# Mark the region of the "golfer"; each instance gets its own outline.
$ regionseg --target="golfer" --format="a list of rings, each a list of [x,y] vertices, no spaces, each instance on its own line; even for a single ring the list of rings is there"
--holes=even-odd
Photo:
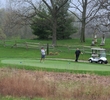
[[[78,62],[78,59],[81,53],[83,54],[79,49],[78,47],[75,52],[75,57],[76,55],[75,62]]]
[[[41,57],[40,62],[44,61],[45,60],[45,56],[46,48],[45,50],[42,46],[41,51]]]

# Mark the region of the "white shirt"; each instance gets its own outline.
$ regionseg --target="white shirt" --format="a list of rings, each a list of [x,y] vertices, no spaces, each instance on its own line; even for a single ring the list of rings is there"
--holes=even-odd
[[[41,49],[41,54],[44,55],[45,55],[45,51],[47,50]]]

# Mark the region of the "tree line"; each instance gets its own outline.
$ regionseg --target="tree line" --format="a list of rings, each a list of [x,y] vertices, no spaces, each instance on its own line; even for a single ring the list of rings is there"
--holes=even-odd
[[[102,29],[107,28],[109,29],[105,31],[107,31],[109,32],[110,20],[109,13],[110,9],[109,8],[110,4],[109,0],[33,0],[35,1],[29,0],[7,0],[6,10],[9,10],[8,18],[9,19],[11,19],[6,21],[12,21],[10,22],[11,24],[7,27],[13,27],[17,26],[16,29],[19,27],[23,27],[27,25],[31,27],[33,30],[33,34],[40,36],[38,37],[44,39],[49,37],[52,38],[52,43],[53,45],[57,45],[57,39],[62,39],[69,38],[70,35],[80,30],[80,41],[82,42],[86,42],[85,34],[88,27],[95,29],[96,26],[102,33]],[[75,25],[73,24],[77,22],[81,24],[77,27],[73,26]]]

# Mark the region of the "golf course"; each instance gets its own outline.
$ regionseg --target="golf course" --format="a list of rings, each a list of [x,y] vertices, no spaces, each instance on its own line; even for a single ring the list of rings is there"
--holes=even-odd
[[[4,46],[1,42],[0,49],[1,54],[0,57],[0,92],[1,94],[0,99],[3,100],[66,100],[65,97],[68,100],[94,100],[95,97],[96,99],[97,100],[107,100],[108,97],[109,99],[110,94],[109,89],[110,91],[110,76],[110,66],[109,62],[110,58],[108,50],[106,53],[107,53],[108,64],[91,63],[87,60],[91,57],[91,48],[89,47],[85,48],[84,45],[89,45],[87,44],[79,45],[75,44],[72,46],[73,41],[77,41],[78,44],[78,40],[70,40],[58,41],[59,46],[52,48],[49,49],[49,53],[48,55],[46,51],[46,56],[44,61],[40,62],[41,57],[40,48],[27,48],[21,45],[26,41],[30,42],[34,44],[34,42],[40,42],[42,48],[43,44],[45,44],[49,43],[49,45],[51,41],[29,40],[19,40],[21,43],[18,48],[17,46],[13,47],[15,43],[15,42],[11,40],[11,42],[7,42]],[[84,53],[80,55],[78,62],[75,62],[75,57],[74,53],[77,47]],[[104,48],[108,49],[109,42]],[[67,44],[69,44],[69,50],[67,45]],[[47,48],[45,45],[45,49]],[[86,42],[89,43],[91,42]]]
[[[75,60],[71,60],[65,59],[66,60],[62,59],[64,60],[58,59],[56,60],[55,58],[51,59],[50,57],[50,59],[46,59],[44,62],[40,62],[40,60],[38,59],[35,60],[31,59],[19,59],[13,58],[15,59],[6,59],[1,61],[1,63],[5,64],[14,65],[26,66],[44,68],[60,69],[67,70],[78,70],[93,71],[110,71],[110,66],[108,63],[107,65],[105,64],[101,65],[103,64],[92,64],[86,61],[87,62],[82,61],[76,62],[73,61]]]
[[[0,100],[110,100],[110,0],[0,0]]]
[[[5,42],[5,48],[3,45],[1,40],[1,44],[0,48],[1,56],[1,66],[16,66],[16,68],[25,68],[30,70],[32,69],[36,70],[37,69],[42,69],[49,70],[47,69],[58,70],[56,71],[61,70],[66,71],[66,70],[71,72],[77,71],[82,72],[91,71],[95,73],[96,71],[100,74],[101,71],[101,75],[110,75],[108,72],[110,71],[110,66],[109,62],[110,58],[108,50],[106,53],[108,61],[108,63],[107,64],[91,63],[87,60],[91,57],[91,48],[89,45],[89,44],[91,40],[92,39],[88,39],[86,44],[79,45],[81,43],[76,39],[72,39],[68,40],[59,40],[58,43],[60,45],[54,48],[50,48],[49,50],[49,54],[46,54],[46,57],[44,62],[40,62],[41,57],[40,48],[41,47],[44,45],[42,44],[50,44],[51,42],[52,41],[31,40],[18,40],[19,45],[18,46],[20,47],[13,47],[14,44],[15,46],[15,42],[14,40],[8,41]],[[38,49],[38,47],[34,48],[32,47],[28,49],[26,49],[28,48],[24,45],[26,41],[29,43],[34,44],[35,42],[40,43],[41,46]],[[84,53],[80,55],[79,60],[78,62],[75,62],[75,55],[74,53],[77,47]],[[109,49],[106,47],[109,47],[109,39],[106,39],[107,42],[104,48]],[[71,42],[74,42],[74,46],[72,46]],[[79,43],[77,46],[76,43],[76,42]],[[67,44],[69,45],[69,50],[67,45]],[[45,47],[46,50],[47,46],[47,45]],[[22,46],[23,44],[24,46]],[[17,44],[17,41],[16,42]],[[66,45],[63,45],[64,44]]]

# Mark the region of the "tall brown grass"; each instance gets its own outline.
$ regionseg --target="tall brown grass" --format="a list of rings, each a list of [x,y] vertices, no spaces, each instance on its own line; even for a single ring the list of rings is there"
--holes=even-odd
[[[44,98],[47,100],[110,100],[110,77],[99,76],[86,74],[78,74],[60,73],[47,72],[39,71],[31,71],[12,69],[6,69],[2,68],[1,70],[0,68],[0,93],[2,96],[6,96],[21,97],[35,98],[36,97]]]

